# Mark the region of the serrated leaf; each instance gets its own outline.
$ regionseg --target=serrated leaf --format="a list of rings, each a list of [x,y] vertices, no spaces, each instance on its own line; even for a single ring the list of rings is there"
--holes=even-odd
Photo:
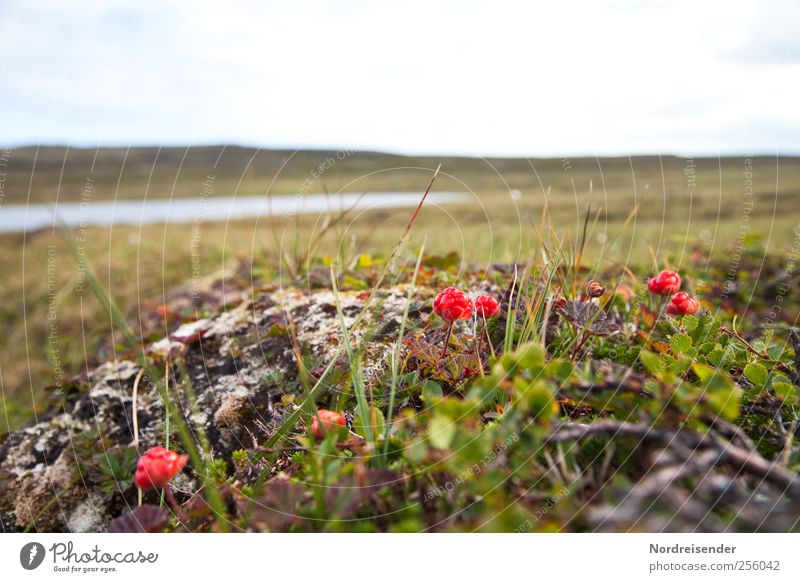
[[[571,301],[566,301],[560,310],[561,315],[572,323],[594,335],[601,336],[610,335],[619,331],[620,327],[617,322],[598,306],[592,303],[579,301]]]
[[[774,360],[779,361],[782,357],[785,351],[785,347],[782,345],[770,345],[766,350],[767,354]]]
[[[706,355],[708,354],[715,349],[716,345],[716,343],[712,342],[706,342],[702,344],[701,345],[699,349],[699,353]]]
[[[683,327],[690,333],[696,330],[699,324],[699,319],[694,315],[687,315],[683,317],[682,322]]]
[[[692,343],[691,339],[688,335],[684,334],[676,334],[671,337],[670,341],[670,345],[673,352],[678,353],[683,353],[692,347]]]
[[[721,369],[728,369],[735,359],[735,352],[730,346],[723,348],[715,348],[707,357],[709,363]]]
[[[731,421],[738,417],[742,392],[740,388],[736,387],[729,376],[701,363],[694,363],[693,369],[701,381],[701,387],[705,400],[714,412]]]
[[[305,492],[302,486],[283,476],[279,476],[265,483],[261,495],[257,498],[238,498],[237,504],[242,512],[247,514],[250,524],[259,529],[267,528],[269,531],[278,532],[288,531],[292,525],[301,520],[298,514],[298,509],[303,503]]]

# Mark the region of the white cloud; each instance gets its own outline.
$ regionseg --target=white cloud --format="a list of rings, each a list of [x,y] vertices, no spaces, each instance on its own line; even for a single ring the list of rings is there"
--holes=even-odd
[[[753,151],[800,152],[800,78],[798,9],[789,1],[772,5],[676,2],[548,3],[510,2],[294,2],[290,3],[104,2],[75,3],[18,1],[0,5],[0,138],[11,142],[134,143],[237,142],[270,146],[336,147],[346,146],[408,152],[554,155],[652,152],[713,153]]]

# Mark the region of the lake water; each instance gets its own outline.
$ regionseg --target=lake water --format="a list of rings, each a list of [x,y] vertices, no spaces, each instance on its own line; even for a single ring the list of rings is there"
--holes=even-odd
[[[93,226],[132,225],[162,223],[182,223],[224,221],[270,215],[270,203],[265,196],[211,197],[203,198],[156,199],[58,203],[57,207],[51,204],[11,205],[0,205],[0,232],[21,232],[53,227],[55,212],[68,227]],[[300,196],[273,196],[271,203],[271,213],[275,216],[290,216],[296,214],[338,213],[343,209],[366,210],[384,208],[400,208],[417,206],[421,198],[421,193],[375,192],[362,196],[358,193],[346,193],[337,195],[307,194]],[[431,192],[426,200],[426,206],[470,202],[472,198],[470,194],[453,192]]]

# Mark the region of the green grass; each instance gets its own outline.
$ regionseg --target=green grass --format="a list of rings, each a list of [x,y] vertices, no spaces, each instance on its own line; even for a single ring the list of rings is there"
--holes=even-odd
[[[2,204],[82,200],[91,176],[90,199],[201,196],[208,175],[214,176],[214,195],[289,195],[304,191],[408,191],[420,193],[436,164],[443,163],[433,191],[467,190],[475,195],[474,204],[424,207],[410,236],[411,249],[425,240],[427,254],[459,253],[465,264],[520,263],[540,247],[540,235],[552,235],[573,249],[589,206],[599,213],[589,226],[584,259],[596,269],[632,264],[652,264],[654,256],[681,264],[690,259],[689,243],[701,241],[709,254],[729,252],[743,233],[762,233],[769,249],[789,249],[793,243],[800,190],[800,159],[752,159],[752,209],[745,194],[744,158],[686,160],[672,157],[541,159],[493,159],[410,157],[371,153],[348,154],[337,160],[337,152],[304,152],[256,151],[243,148],[154,148],[88,150],[55,148],[13,150],[7,171]],[[238,270],[242,263],[260,279],[302,277],[309,258],[331,257],[345,263],[364,253],[387,257],[407,227],[408,209],[355,213],[326,229],[323,217],[309,216],[241,221],[229,224],[123,226],[78,232],[82,251],[136,335],[158,333],[154,311],[176,286],[185,284],[195,275],[207,277],[224,270],[247,278],[251,272]],[[81,276],[68,245],[58,232],[0,235],[1,294],[0,311],[0,361],[8,422],[0,421],[0,431],[21,425],[43,401],[43,388],[54,383],[62,369],[64,379],[109,357],[120,331],[113,314],[87,291],[76,291]],[[543,233],[542,215],[546,207],[549,227]],[[336,162],[319,171],[329,157]],[[625,225],[635,208],[635,219]],[[516,200],[509,192],[519,190]]]
[[[331,286],[342,340],[312,384],[300,346],[293,346],[302,392],[279,404],[287,413],[264,441],[234,453],[239,474],[213,455],[204,431],[193,431],[175,402],[179,397],[193,414],[195,399],[184,357],[178,355],[173,383],[168,365],[163,380],[141,344],[166,333],[164,303],[175,313],[186,295],[171,297],[170,289],[193,275],[192,226],[98,229],[70,234],[44,232],[22,237],[23,277],[7,277],[3,285],[19,284],[24,306],[4,342],[3,385],[18,367],[41,402],[31,363],[41,362],[44,378],[56,365],[77,369],[116,353],[142,359],[201,482],[209,507],[188,518],[189,529],[260,528],[305,531],[589,531],[607,526],[589,511],[625,502],[634,517],[617,517],[610,529],[698,528],[696,513],[684,511],[684,499],[692,497],[709,529],[797,528],[781,505],[799,500],[796,360],[787,329],[796,323],[799,292],[790,251],[794,228],[788,197],[776,197],[771,214],[758,205],[736,215],[733,194],[722,209],[737,220],[707,220],[698,209],[714,207],[706,200],[677,196],[661,209],[620,192],[604,204],[592,178],[571,202],[551,194],[518,206],[511,196],[481,194],[485,208],[419,206],[416,211],[378,211],[331,221],[315,216],[202,226],[201,276],[227,269],[224,292],[246,292],[254,280],[265,293],[271,283]],[[427,313],[428,304],[408,316],[418,288],[428,297],[449,283],[473,292],[489,282],[503,305],[499,317],[489,323],[482,354],[475,335],[463,327],[442,359],[445,323]],[[389,365],[367,384],[359,360],[381,318],[382,293],[397,282],[409,284],[399,335],[385,346]],[[707,309],[685,317],[657,317],[642,279],[665,265],[680,269],[686,290],[701,297]],[[347,430],[331,430],[320,441],[302,430],[317,407],[346,411],[353,420]],[[277,490],[292,500],[291,522],[254,524],[247,508],[271,503]],[[365,292],[355,323],[347,326],[339,291]],[[4,395],[14,423],[25,420],[24,391],[13,385]],[[740,509],[753,499],[752,483],[758,483],[769,520]],[[595,277],[609,289],[595,303],[582,293]],[[736,260],[735,293],[726,291],[725,276]],[[776,301],[783,302],[780,317],[767,327],[763,325]],[[787,279],[779,301],[767,281]],[[347,360],[346,373],[330,378],[342,355]],[[195,306],[184,304],[178,319],[193,319]],[[665,498],[660,477],[674,470]],[[724,500],[716,488],[719,480],[726,481]],[[21,325],[23,342],[12,342]],[[215,314],[221,305],[201,308]]]

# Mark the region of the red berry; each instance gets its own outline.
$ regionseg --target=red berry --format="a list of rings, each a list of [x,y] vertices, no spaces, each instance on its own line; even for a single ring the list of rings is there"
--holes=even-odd
[[[188,459],[188,455],[179,455],[174,451],[158,446],[150,449],[139,459],[134,477],[134,483],[140,490],[158,489],[163,488],[185,465]]]
[[[681,278],[676,272],[668,270],[663,270],[655,277],[649,279],[647,284],[650,292],[659,295],[670,295],[675,293],[680,289],[681,283]]]
[[[313,418],[310,431],[316,438],[324,438],[326,432],[339,426],[345,426],[346,422],[345,414],[325,409],[319,409]]]
[[[473,308],[473,302],[466,294],[452,287],[449,287],[435,297],[433,304],[433,311],[447,321],[454,321],[460,319],[466,320],[470,318]]]
[[[474,306],[476,314],[479,318],[483,318],[487,319],[495,317],[499,312],[500,308],[498,302],[494,297],[487,295],[481,295],[474,299]]]
[[[688,315],[697,313],[699,309],[700,305],[698,301],[686,292],[678,292],[671,300],[667,306],[667,312],[672,315]]]

